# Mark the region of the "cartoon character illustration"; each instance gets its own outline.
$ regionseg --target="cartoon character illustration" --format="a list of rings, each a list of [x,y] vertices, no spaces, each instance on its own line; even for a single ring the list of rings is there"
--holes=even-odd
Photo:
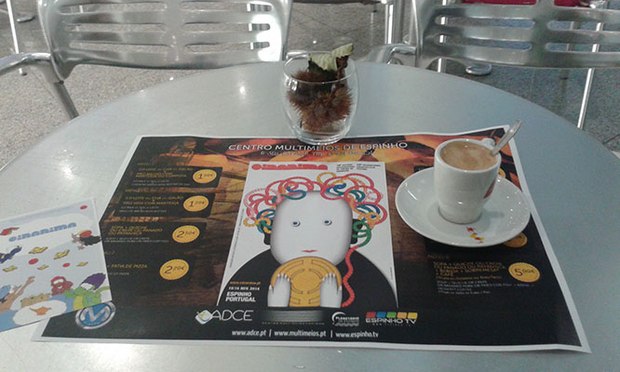
[[[85,230],[75,234],[71,234],[72,238],[72,241],[78,245],[78,249],[83,249],[87,246],[93,245],[101,241],[101,236],[93,236],[91,230]]]
[[[70,252],[69,248],[68,250],[67,248],[66,250],[55,253],[53,259],[56,260],[66,257]]]
[[[6,300],[6,298],[11,291],[12,290],[12,286],[10,285],[5,285],[0,288],[0,303],[4,303]]]
[[[109,289],[108,286],[101,287],[105,280],[105,274],[98,273],[88,276],[77,288],[65,291],[65,296],[73,299],[73,310],[76,310],[95,305],[101,303],[101,293]]]
[[[17,246],[7,253],[0,254],[0,263],[4,263],[9,260],[13,258],[16,254],[22,250],[22,248],[21,246]]]
[[[12,265],[8,267],[1,269],[5,272],[10,272],[14,271],[18,269],[15,265]]]
[[[46,251],[49,248],[46,246],[44,247],[35,247],[28,252],[30,254],[40,254]]]
[[[271,249],[260,254],[251,260],[235,273],[231,281],[255,281],[267,286],[266,305],[270,307],[311,307],[346,308],[354,305],[358,308],[394,307],[396,303],[394,292],[386,278],[371,261],[356,251],[370,242],[373,228],[387,219],[387,212],[381,202],[383,196],[375,187],[372,179],[363,174],[351,173],[340,177],[327,171],[315,181],[304,177],[294,177],[274,182],[263,189],[253,191],[244,197],[245,214],[244,225],[254,227],[264,235],[264,243],[270,245]],[[265,275],[265,270],[273,270]]]
[[[37,308],[29,308],[32,312],[38,316],[45,316],[48,312],[50,310],[53,308],[45,306],[41,306]]]
[[[25,289],[34,282],[35,277],[29,276],[23,285],[18,286],[14,287],[10,286],[3,286],[0,290],[4,295],[0,300],[0,313],[4,312],[10,309],[13,304],[19,297],[23,295]]]
[[[51,293],[52,295],[56,295],[61,294],[69,290],[70,290],[73,285],[73,283],[72,282],[67,280],[64,276],[56,276],[51,279],[50,283],[52,288]]]

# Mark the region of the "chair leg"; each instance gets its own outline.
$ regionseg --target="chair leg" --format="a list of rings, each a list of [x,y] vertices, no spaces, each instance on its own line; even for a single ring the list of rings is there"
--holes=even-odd
[[[385,31],[384,44],[393,44],[402,42],[404,11],[405,4],[404,0],[387,0],[385,7]]]
[[[14,14],[13,12],[11,0],[6,0],[7,8],[7,14],[8,14],[11,31],[12,38],[14,47],[14,53],[16,54],[20,53],[19,41],[18,40],[15,24]],[[24,69],[19,69],[19,71],[20,75],[24,76],[27,74]]]
[[[52,89],[52,93],[58,100],[62,105],[66,115],[70,120],[80,115],[79,114],[62,80],[51,84]]]
[[[584,86],[584,90],[577,124],[577,128],[584,130],[587,111],[594,75],[595,69],[590,67],[587,72],[585,85]]]
[[[585,128],[585,121],[587,113],[587,109],[593,81],[595,69],[590,67],[587,72],[586,78],[580,111],[577,124],[577,128],[584,130]],[[590,8],[607,8],[609,4],[607,1],[594,1],[590,3]],[[595,27],[595,31],[604,31],[604,22],[598,22]],[[593,44],[591,51],[595,53],[599,52],[600,46],[599,44]]]

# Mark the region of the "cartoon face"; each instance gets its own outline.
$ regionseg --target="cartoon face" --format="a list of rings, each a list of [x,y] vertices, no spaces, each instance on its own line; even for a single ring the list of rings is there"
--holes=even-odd
[[[298,200],[288,199],[283,200],[278,206],[273,221],[271,237],[271,253],[278,262],[283,263],[295,258],[307,256],[313,256],[323,258],[336,265],[342,261],[350,246],[352,231],[352,211],[344,200],[326,200],[317,192],[310,192],[303,198]]]

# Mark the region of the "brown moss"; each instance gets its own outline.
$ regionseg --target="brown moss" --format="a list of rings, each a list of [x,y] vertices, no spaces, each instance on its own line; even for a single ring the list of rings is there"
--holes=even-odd
[[[287,98],[299,113],[300,117],[300,126],[305,130],[312,132],[328,132],[338,128],[332,128],[351,113],[352,99],[346,82],[337,82],[326,84],[305,84],[304,82],[314,83],[332,81],[344,76],[344,70],[347,64],[347,57],[337,59],[338,71],[325,71],[310,63],[309,69],[296,72],[293,77],[299,81],[296,91],[290,91]]]

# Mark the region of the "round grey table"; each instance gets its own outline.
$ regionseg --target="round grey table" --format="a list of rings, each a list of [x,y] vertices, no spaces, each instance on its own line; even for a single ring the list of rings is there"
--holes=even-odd
[[[620,302],[620,161],[599,143],[555,114],[522,99],[494,88],[444,74],[398,66],[359,63],[360,103],[351,136],[421,132],[456,132],[509,123],[520,117],[525,124],[515,138],[530,191],[569,286],[592,350],[592,354],[572,352],[482,352],[408,351],[289,347],[257,347],[221,345],[175,345],[46,343],[30,341],[35,325],[0,333],[0,346],[4,350],[2,368],[18,371],[59,370],[120,371],[241,370],[250,371],[305,370],[310,371],[341,370],[552,370],[601,371],[617,370],[620,366],[618,313]],[[116,175],[136,136],[143,134],[190,134],[208,136],[289,136],[278,93],[281,65],[274,63],[241,66],[205,72],[130,95],[73,120],[0,171],[0,218],[60,205],[94,195],[100,209],[104,207]]]

